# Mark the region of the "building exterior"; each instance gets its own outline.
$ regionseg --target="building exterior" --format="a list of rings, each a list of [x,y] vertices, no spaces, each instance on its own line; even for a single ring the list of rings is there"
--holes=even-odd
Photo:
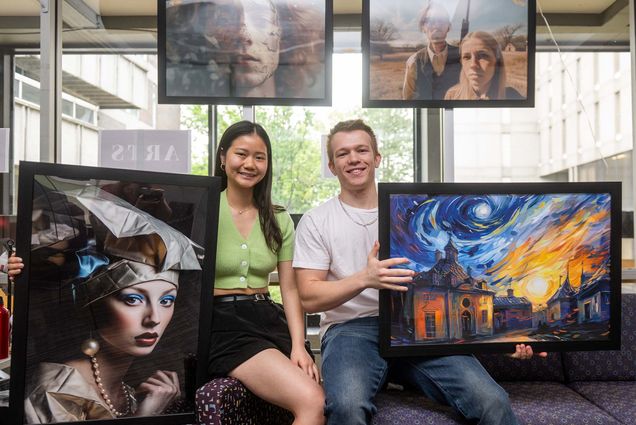
[[[412,311],[414,319],[414,339],[419,342],[446,341],[453,341],[493,335],[493,305],[494,291],[487,290],[486,281],[473,278],[458,262],[458,250],[450,240],[445,248],[445,257],[440,251],[436,255],[436,263],[427,271],[419,273],[414,277]]]
[[[578,323],[593,323],[607,321],[610,317],[610,280],[606,273],[603,276],[587,275],[582,272],[581,283],[577,296],[578,318]]]
[[[63,76],[62,114],[61,133],[62,139],[61,162],[68,164],[97,166],[99,156],[99,131],[109,129],[180,129],[180,105],[158,105],[156,98],[156,57],[148,55],[113,55],[65,54],[62,66]],[[40,161],[40,86],[39,79],[40,58],[33,55],[16,56],[16,73],[14,91],[15,121],[14,128],[20,130],[14,132],[14,163],[16,167],[20,160]]]
[[[507,289],[507,297],[494,297],[494,332],[497,333],[513,330],[531,328],[533,325],[533,320],[532,303],[525,297],[514,297],[514,289]]]
[[[565,280],[560,284],[559,288],[551,298],[547,301],[548,309],[548,324],[552,326],[557,325],[564,325],[576,322],[576,311],[577,305],[576,296],[576,292],[571,285],[568,272]]]

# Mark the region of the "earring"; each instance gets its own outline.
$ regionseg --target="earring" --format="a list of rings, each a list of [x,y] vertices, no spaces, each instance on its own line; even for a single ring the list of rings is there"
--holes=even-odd
[[[83,341],[81,345],[81,351],[86,355],[90,357],[94,357],[96,355],[100,348],[99,342],[95,339],[91,337],[89,337],[89,338]]]
[[[221,170],[225,171],[225,163],[222,163],[220,167],[221,169]]]

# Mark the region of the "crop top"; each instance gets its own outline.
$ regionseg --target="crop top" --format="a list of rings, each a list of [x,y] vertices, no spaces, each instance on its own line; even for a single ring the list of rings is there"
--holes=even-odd
[[[281,229],[282,239],[282,244],[277,254],[271,251],[267,245],[261,228],[259,219],[257,218],[247,239],[240,234],[233,221],[225,190],[220,195],[216,266],[215,271],[215,288],[224,289],[249,288],[264,288],[268,286],[269,273],[276,269],[278,262],[291,261],[293,256],[294,226],[290,216],[286,211],[278,212],[274,215]]]

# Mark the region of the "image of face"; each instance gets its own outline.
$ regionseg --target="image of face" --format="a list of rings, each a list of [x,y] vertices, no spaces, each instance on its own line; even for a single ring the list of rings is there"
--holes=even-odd
[[[461,57],[462,71],[465,75],[472,89],[479,95],[487,93],[492,79],[495,73],[497,62],[495,54],[484,42],[477,38],[465,39],[461,47]]]
[[[339,132],[333,135],[331,142],[331,149],[333,153],[333,160],[329,162],[329,167],[333,174],[337,176],[343,189],[354,191],[364,189],[375,184],[375,170],[380,164],[381,156],[373,151],[371,138],[365,131],[359,130],[355,130],[350,132]]]
[[[203,21],[204,36],[209,43],[209,50],[213,52],[218,51],[224,53],[234,52],[237,48],[237,43],[236,36],[239,32],[241,27],[241,19],[242,12],[239,4],[234,0],[216,0],[212,3],[203,3],[199,5],[202,9],[198,15],[198,19]]]
[[[278,66],[279,55],[280,29],[277,23],[276,12],[269,0],[242,0],[243,12],[242,24],[240,30],[238,51],[233,63],[233,76],[234,84],[238,87],[252,87],[259,86],[272,77]]]
[[[99,334],[105,342],[122,352],[135,356],[148,355],[153,351],[171,320],[174,312],[174,305],[177,294],[177,289],[175,285],[162,280],[156,280],[142,283],[123,289],[103,299],[103,316],[108,323],[99,326]]]
[[[233,186],[241,188],[252,188],[264,178],[268,167],[268,158],[266,145],[262,138],[255,133],[243,135],[234,140],[224,156],[222,156],[222,163],[225,163],[225,170],[228,181],[228,186]]]
[[[448,33],[450,29],[450,24],[448,14],[440,5],[436,7],[431,7],[428,12],[426,21],[423,28],[427,38],[431,43],[438,43],[445,42]]]

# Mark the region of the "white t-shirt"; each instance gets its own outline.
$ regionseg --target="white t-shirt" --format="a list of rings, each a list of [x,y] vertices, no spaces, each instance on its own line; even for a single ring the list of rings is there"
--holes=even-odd
[[[293,268],[328,270],[327,281],[339,280],[352,275],[366,267],[368,255],[378,237],[378,209],[361,209],[352,207],[340,202],[338,198],[334,197],[323,204],[305,213],[297,226],[293,262]],[[378,315],[378,289],[366,289],[352,299],[337,307],[321,313],[320,332],[321,338],[330,325],[358,318]],[[373,222],[367,226],[361,225]]]

